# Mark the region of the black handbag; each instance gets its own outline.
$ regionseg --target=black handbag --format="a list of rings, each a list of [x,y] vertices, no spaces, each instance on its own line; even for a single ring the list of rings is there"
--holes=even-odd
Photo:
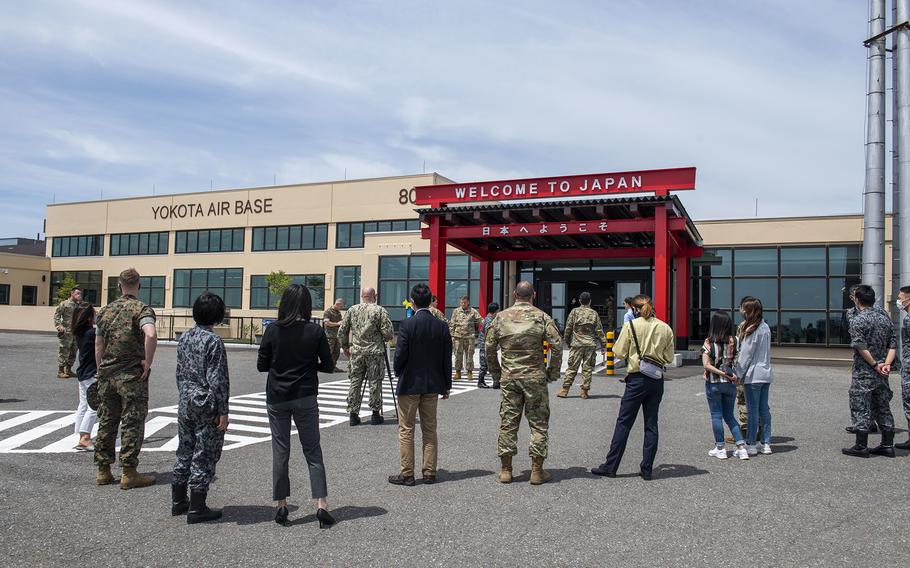
[[[86,396],[87,402],[90,408],[94,411],[96,411],[100,408],[101,402],[98,384],[97,380],[87,388],[86,392]]]

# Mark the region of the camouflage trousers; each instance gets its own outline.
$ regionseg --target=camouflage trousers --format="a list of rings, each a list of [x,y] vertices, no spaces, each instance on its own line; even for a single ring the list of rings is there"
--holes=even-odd
[[[122,467],[136,467],[144,438],[145,422],[148,411],[148,382],[138,376],[126,378],[104,378],[98,380],[100,403],[98,411],[98,429],[95,445],[94,463],[99,466],[113,464],[115,460],[115,447],[118,429],[121,433],[121,443],[120,462]]]
[[[745,394],[744,386],[742,382],[736,384],[736,403],[738,414],[738,419],[741,429],[747,428],[748,418],[748,409]]]
[[[349,376],[350,384],[347,402],[347,412],[359,414],[362,402],[362,390],[364,381],[367,381],[369,389],[369,408],[374,411],[380,411],[382,406],[381,384],[385,374],[385,363],[383,354],[362,354],[352,353],[349,365]]]
[[[58,339],[59,345],[57,363],[58,367],[63,367],[67,369],[71,368],[75,361],[77,349],[74,337],[71,333],[67,332],[62,333],[58,333]]]
[[[593,367],[592,355],[596,356],[595,346],[572,346],[569,351],[568,366],[563,383],[563,388],[567,389],[571,387],[577,374],[579,366],[581,367],[583,381],[581,386],[582,390],[586,391],[590,389],[592,379]]]
[[[174,465],[172,481],[176,483],[188,484],[192,489],[206,491],[214,477],[216,464],[220,460],[224,439],[224,433],[217,430],[215,423],[216,417],[204,417],[200,419],[194,419],[187,416],[178,414],[178,447],[176,451],[176,461]]]
[[[340,341],[337,336],[329,336],[327,338],[328,342],[331,352],[333,361],[333,365],[337,368],[337,363],[340,357],[341,349]]]
[[[517,437],[522,414],[526,417],[530,429],[529,456],[546,458],[548,453],[549,397],[546,378],[539,379],[526,379],[522,380],[506,379],[501,382],[501,401],[500,412],[501,422],[498,441],[498,456],[518,454]]]
[[[873,423],[877,422],[879,427],[883,431],[894,430],[894,421],[890,406],[893,393],[885,377],[858,377],[854,376],[849,391],[849,400],[852,419],[854,428],[859,432],[869,432]]]
[[[469,373],[473,372],[474,366],[473,356],[476,339],[475,337],[468,337],[464,338],[453,338],[454,344],[454,370],[459,373],[464,367]]]
[[[480,367],[479,372],[478,379],[483,380],[488,373],[487,360],[484,346],[482,341],[480,342],[479,351]],[[499,373],[491,373],[494,382],[497,383],[499,382]]]
[[[902,372],[901,375],[902,401],[902,405],[909,428],[910,426],[910,372]]]

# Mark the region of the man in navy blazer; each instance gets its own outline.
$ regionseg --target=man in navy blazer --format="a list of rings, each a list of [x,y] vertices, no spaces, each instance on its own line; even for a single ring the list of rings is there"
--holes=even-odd
[[[428,286],[422,283],[414,286],[411,292],[411,300],[417,309],[413,316],[400,323],[393,369],[398,379],[397,390],[401,474],[388,477],[389,484],[414,486],[414,431],[416,418],[419,412],[423,450],[423,482],[429,484],[436,482],[437,464],[437,405],[439,398],[447,399],[452,385],[452,340],[448,326],[429,311],[432,294]]]

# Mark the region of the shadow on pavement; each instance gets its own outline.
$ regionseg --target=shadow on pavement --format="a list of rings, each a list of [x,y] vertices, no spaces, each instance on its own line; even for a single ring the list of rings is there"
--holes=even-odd
[[[588,399],[611,399],[609,398],[615,399],[619,399],[623,397],[620,395],[609,394],[607,395],[598,395],[594,394],[596,395],[589,395]],[[579,397],[570,397],[573,398],[581,398]]]
[[[274,522],[275,515],[277,510],[277,506],[248,505],[233,506],[229,505],[222,508],[223,515],[221,523],[233,523],[239,525],[250,525],[269,522]],[[289,512],[293,513],[300,508],[295,505],[288,505]]]
[[[437,483],[461,481],[474,478],[494,475],[494,471],[489,470],[475,469],[460,471],[450,471],[443,469],[439,469],[437,472]]]
[[[795,440],[795,438],[783,436],[772,436],[771,441],[772,444],[778,444],[787,442],[791,442]]]
[[[581,478],[588,479],[596,478],[596,476],[590,472],[588,468],[578,466],[562,469],[557,469],[545,468],[551,475],[550,483],[558,483],[565,480],[577,479]]]
[[[773,453],[788,453],[797,450],[799,446],[792,445],[778,444],[774,444],[772,448]]]
[[[27,401],[24,399],[20,399],[13,398],[9,399],[0,399],[0,403],[16,403],[23,402]]]
[[[709,474],[709,471],[688,465],[674,464],[661,464],[653,469],[652,473],[655,480],[659,479],[678,478],[694,476],[698,475]]]
[[[374,506],[370,507],[350,506],[344,506],[337,509],[329,510],[330,514],[335,518],[336,524],[346,521],[354,520],[360,518],[366,518],[384,515],[388,513],[386,509]],[[292,526],[310,523],[315,523],[317,520],[314,512],[313,513],[293,520],[288,523],[288,526]]]

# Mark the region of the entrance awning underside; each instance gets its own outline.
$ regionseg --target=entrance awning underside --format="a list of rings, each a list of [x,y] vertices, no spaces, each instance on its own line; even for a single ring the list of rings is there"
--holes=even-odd
[[[497,203],[478,205],[418,209],[421,221],[432,228],[422,228],[424,238],[432,238],[433,218],[437,218],[439,237],[449,245],[475,257],[487,260],[526,260],[544,258],[627,257],[653,257],[658,224],[666,223],[671,256],[688,256],[701,246],[702,238],[677,196],[666,197],[652,196],[514,203]],[[666,210],[666,218],[655,215],[658,209]]]

